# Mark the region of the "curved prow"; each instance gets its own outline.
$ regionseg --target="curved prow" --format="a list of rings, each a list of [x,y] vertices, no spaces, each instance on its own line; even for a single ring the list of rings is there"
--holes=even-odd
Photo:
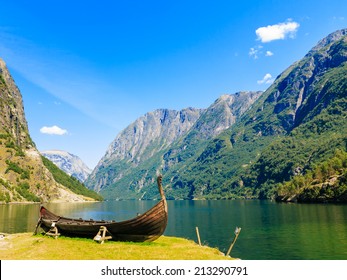
[[[165,199],[165,196],[162,185],[162,175],[159,175],[157,178],[157,182],[160,195],[162,199]]]

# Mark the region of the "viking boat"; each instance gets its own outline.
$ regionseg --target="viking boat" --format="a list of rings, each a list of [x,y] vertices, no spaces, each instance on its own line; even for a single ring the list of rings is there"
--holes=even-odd
[[[157,179],[158,186],[161,199],[156,205],[144,213],[132,219],[118,222],[112,221],[108,221],[75,219],[59,216],[51,212],[43,206],[41,206],[39,220],[35,232],[36,233],[39,226],[47,233],[55,228],[56,234],[69,236],[92,237],[100,236],[100,229],[102,228],[106,229],[110,239],[117,241],[128,241],[137,242],[152,241],[160,237],[164,233],[168,219],[168,211],[166,199],[162,187],[162,178],[160,174]]]

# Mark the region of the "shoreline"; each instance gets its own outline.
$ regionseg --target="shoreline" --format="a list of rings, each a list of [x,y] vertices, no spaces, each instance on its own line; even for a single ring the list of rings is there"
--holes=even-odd
[[[295,201],[285,200],[263,199],[253,198],[255,199],[238,198],[236,199],[186,199],[188,200],[180,199],[169,199],[166,201],[226,201],[239,200],[246,201],[250,200],[269,201],[275,202],[278,204],[315,204],[320,205],[322,204],[341,205],[347,204],[347,202],[341,201]],[[111,200],[107,200],[99,201],[95,200],[77,201],[55,201],[37,202],[25,201],[21,202],[17,201],[11,202],[4,202],[0,201],[0,206],[5,205],[17,205],[40,204],[45,204],[50,203],[48,204],[70,203],[74,204],[87,203],[98,203],[108,201],[118,202],[119,201],[138,201],[135,199],[113,199]],[[137,200],[140,201],[158,201],[161,199],[154,199],[152,200]]]
[[[39,204],[39,205],[48,203],[52,204],[50,203],[77,203],[75,204],[84,203],[94,203],[103,202],[101,201],[92,200],[88,200],[86,201],[59,201],[41,202],[32,202],[28,201],[18,202],[19,201],[13,202],[0,202],[0,206],[3,205],[22,205],[35,204]]]

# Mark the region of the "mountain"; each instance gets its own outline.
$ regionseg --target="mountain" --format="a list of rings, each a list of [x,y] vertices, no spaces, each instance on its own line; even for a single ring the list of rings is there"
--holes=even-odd
[[[224,131],[232,127],[263,93],[260,91],[254,92],[248,91],[246,92],[238,92],[234,94],[227,95],[223,95],[219,98],[209,107],[205,111],[186,135],[171,145],[171,146],[163,156],[162,168],[166,178],[170,178],[170,184],[175,184],[176,188],[167,188],[166,193],[168,198],[177,199],[199,199],[203,198],[203,194],[194,193],[194,188],[184,188],[184,182],[180,180],[180,174],[183,174],[190,166],[194,165],[200,155],[212,139]]]
[[[188,129],[166,145],[160,145],[159,135],[143,134],[148,135],[146,149],[145,157],[136,157],[134,151],[140,150],[143,136],[134,138],[134,126],[129,126],[126,130],[130,138],[125,137],[124,132],[119,135],[93,173],[93,179],[98,182],[96,190],[101,192],[106,198],[133,198],[152,199],[156,194],[153,177],[156,172],[163,172],[163,182],[168,199],[223,199],[246,198],[275,199],[279,201],[318,202],[347,202],[347,196],[347,29],[335,32],[322,39],[300,60],[294,63],[279,75],[271,86],[263,93],[239,93],[232,96],[224,95],[207,109],[200,111]],[[237,99],[241,103],[246,100],[245,105],[237,106]],[[124,158],[118,157],[121,150]]]
[[[27,122],[25,117],[23,103],[21,94],[9,72],[4,61],[0,58],[0,203],[9,202],[27,202],[31,201],[38,202],[67,201],[84,201],[88,200],[101,199],[96,193],[89,190],[84,186],[73,181],[65,174],[60,174],[56,165],[51,166],[49,161],[43,158],[37,150],[36,147],[29,134]]]
[[[91,172],[92,170],[77,156],[72,154],[65,151],[57,150],[48,150],[46,151],[42,151],[41,154],[52,162],[69,175],[74,177],[80,181],[80,182],[84,182]]]
[[[164,109],[159,109],[153,112],[150,112],[141,117],[118,134],[114,141],[110,145],[106,153],[88,178],[85,183],[88,187],[93,189],[98,192],[108,188],[118,181],[130,175],[131,171],[144,163],[153,159],[174,141],[189,130],[204,110],[188,108],[180,111]],[[149,175],[152,176],[156,174],[156,170],[152,170]],[[124,195],[132,194],[125,190]],[[144,176],[148,176],[146,171]]]
[[[205,146],[210,138],[217,135],[222,131],[232,126],[235,122],[253,103],[261,94],[261,92],[241,92],[231,95],[223,95],[212,104],[209,108],[202,110],[189,108],[181,111],[159,110],[147,114],[137,120],[118,135],[111,145],[105,155],[86,182],[87,186],[101,192],[106,198],[132,198],[153,199],[157,193],[153,178],[157,172],[177,170],[192,160],[197,151]],[[189,194],[184,194],[184,199]]]
[[[276,78],[274,82],[242,117],[239,122],[210,141],[205,149],[201,152],[196,161],[188,166],[175,177],[170,177],[170,184],[166,181],[168,191],[175,193],[177,189],[190,191],[192,199],[198,197],[228,199],[240,197],[249,198],[275,198],[282,201],[346,201],[346,167],[343,160],[347,145],[347,35],[347,29],[335,32],[322,40],[302,59],[292,65]],[[328,166],[331,161],[338,162],[332,170],[323,172],[325,176],[316,175]],[[328,173],[339,184],[331,184]]]

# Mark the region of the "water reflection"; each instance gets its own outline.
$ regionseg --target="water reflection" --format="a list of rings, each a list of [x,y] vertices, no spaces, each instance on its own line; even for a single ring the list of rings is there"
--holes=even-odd
[[[37,223],[39,211],[39,204],[11,204],[9,205],[0,205],[0,232],[12,233],[19,232],[24,232],[30,230],[30,231],[34,229]]]

